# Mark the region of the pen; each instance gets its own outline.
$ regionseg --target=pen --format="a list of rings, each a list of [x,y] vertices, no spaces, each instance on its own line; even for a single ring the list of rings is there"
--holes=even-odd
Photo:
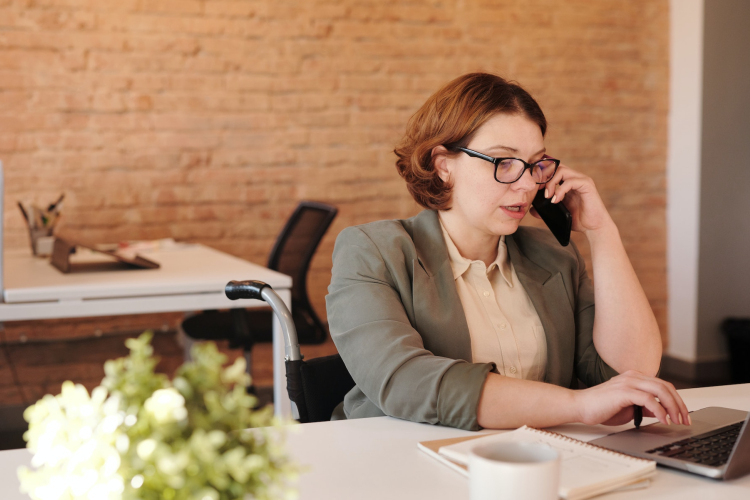
[[[57,201],[52,204],[49,205],[47,209],[48,213],[53,211],[60,205],[64,198],[65,194],[63,193],[58,199]]]
[[[638,405],[634,405],[633,407],[634,413],[634,424],[636,429],[639,429],[640,426],[642,421],[643,417],[642,407]]]
[[[18,206],[23,215],[25,222],[26,220],[27,225],[31,226],[30,220],[26,211],[22,203],[19,200],[18,205]]]

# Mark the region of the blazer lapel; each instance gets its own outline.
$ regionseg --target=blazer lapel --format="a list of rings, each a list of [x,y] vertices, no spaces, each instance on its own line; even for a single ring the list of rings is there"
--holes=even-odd
[[[470,333],[455,284],[449,258],[436,211],[426,210],[406,222],[405,227],[411,234],[417,254],[413,262],[413,282],[414,325],[422,335],[425,347],[434,354],[472,362]],[[505,238],[510,259],[520,280],[531,300],[543,326],[547,343],[547,364],[545,381],[565,387],[570,387],[573,380],[574,353],[575,343],[575,321],[571,299],[565,288],[561,273],[556,270],[554,274],[535,261],[535,255],[522,251],[523,227],[518,232]]]
[[[545,382],[570,388],[574,373],[569,368],[574,366],[574,344],[568,339],[575,338],[575,321],[572,304],[565,288],[561,273],[558,271],[554,274],[535,262],[533,255],[524,254],[519,246],[517,239],[524,237],[520,227],[518,233],[505,237],[510,259],[522,284],[534,306],[543,326],[547,343],[547,362]]]
[[[446,245],[443,239],[437,212],[432,210],[425,210],[410,220],[412,237],[418,257],[413,261],[413,296],[415,328],[422,334],[425,347],[435,355],[462,359],[468,362],[472,361],[470,336],[464,312],[455,284]]]

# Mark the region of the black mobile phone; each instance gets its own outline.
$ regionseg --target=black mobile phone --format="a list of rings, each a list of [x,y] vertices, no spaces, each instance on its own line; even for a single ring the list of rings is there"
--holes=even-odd
[[[561,203],[553,204],[550,199],[544,197],[544,189],[538,191],[532,203],[532,205],[545,223],[562,246],[567,246],[570,241],[570,236],[572,228],[572,216],[565,206]]]

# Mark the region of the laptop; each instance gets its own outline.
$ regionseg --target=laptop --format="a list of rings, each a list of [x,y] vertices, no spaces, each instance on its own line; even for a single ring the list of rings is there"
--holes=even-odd
[[[750,473],[750,413],[733,409],[718,407],[708,407],[691,413],[692,426],[655,424],[645,425],[638,429],[631,429],[590,441],[591,444],[634,456],[653,460],[662,465],[717,479],[734,479]]]

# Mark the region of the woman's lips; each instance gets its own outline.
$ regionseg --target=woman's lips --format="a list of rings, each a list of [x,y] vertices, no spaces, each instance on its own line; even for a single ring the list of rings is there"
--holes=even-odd
[[[511,206],[502,206],[500,207],[504,212],[507,215],[512,218],[520,220],[525,216],[526,212],[526,205],[515,205]]]

